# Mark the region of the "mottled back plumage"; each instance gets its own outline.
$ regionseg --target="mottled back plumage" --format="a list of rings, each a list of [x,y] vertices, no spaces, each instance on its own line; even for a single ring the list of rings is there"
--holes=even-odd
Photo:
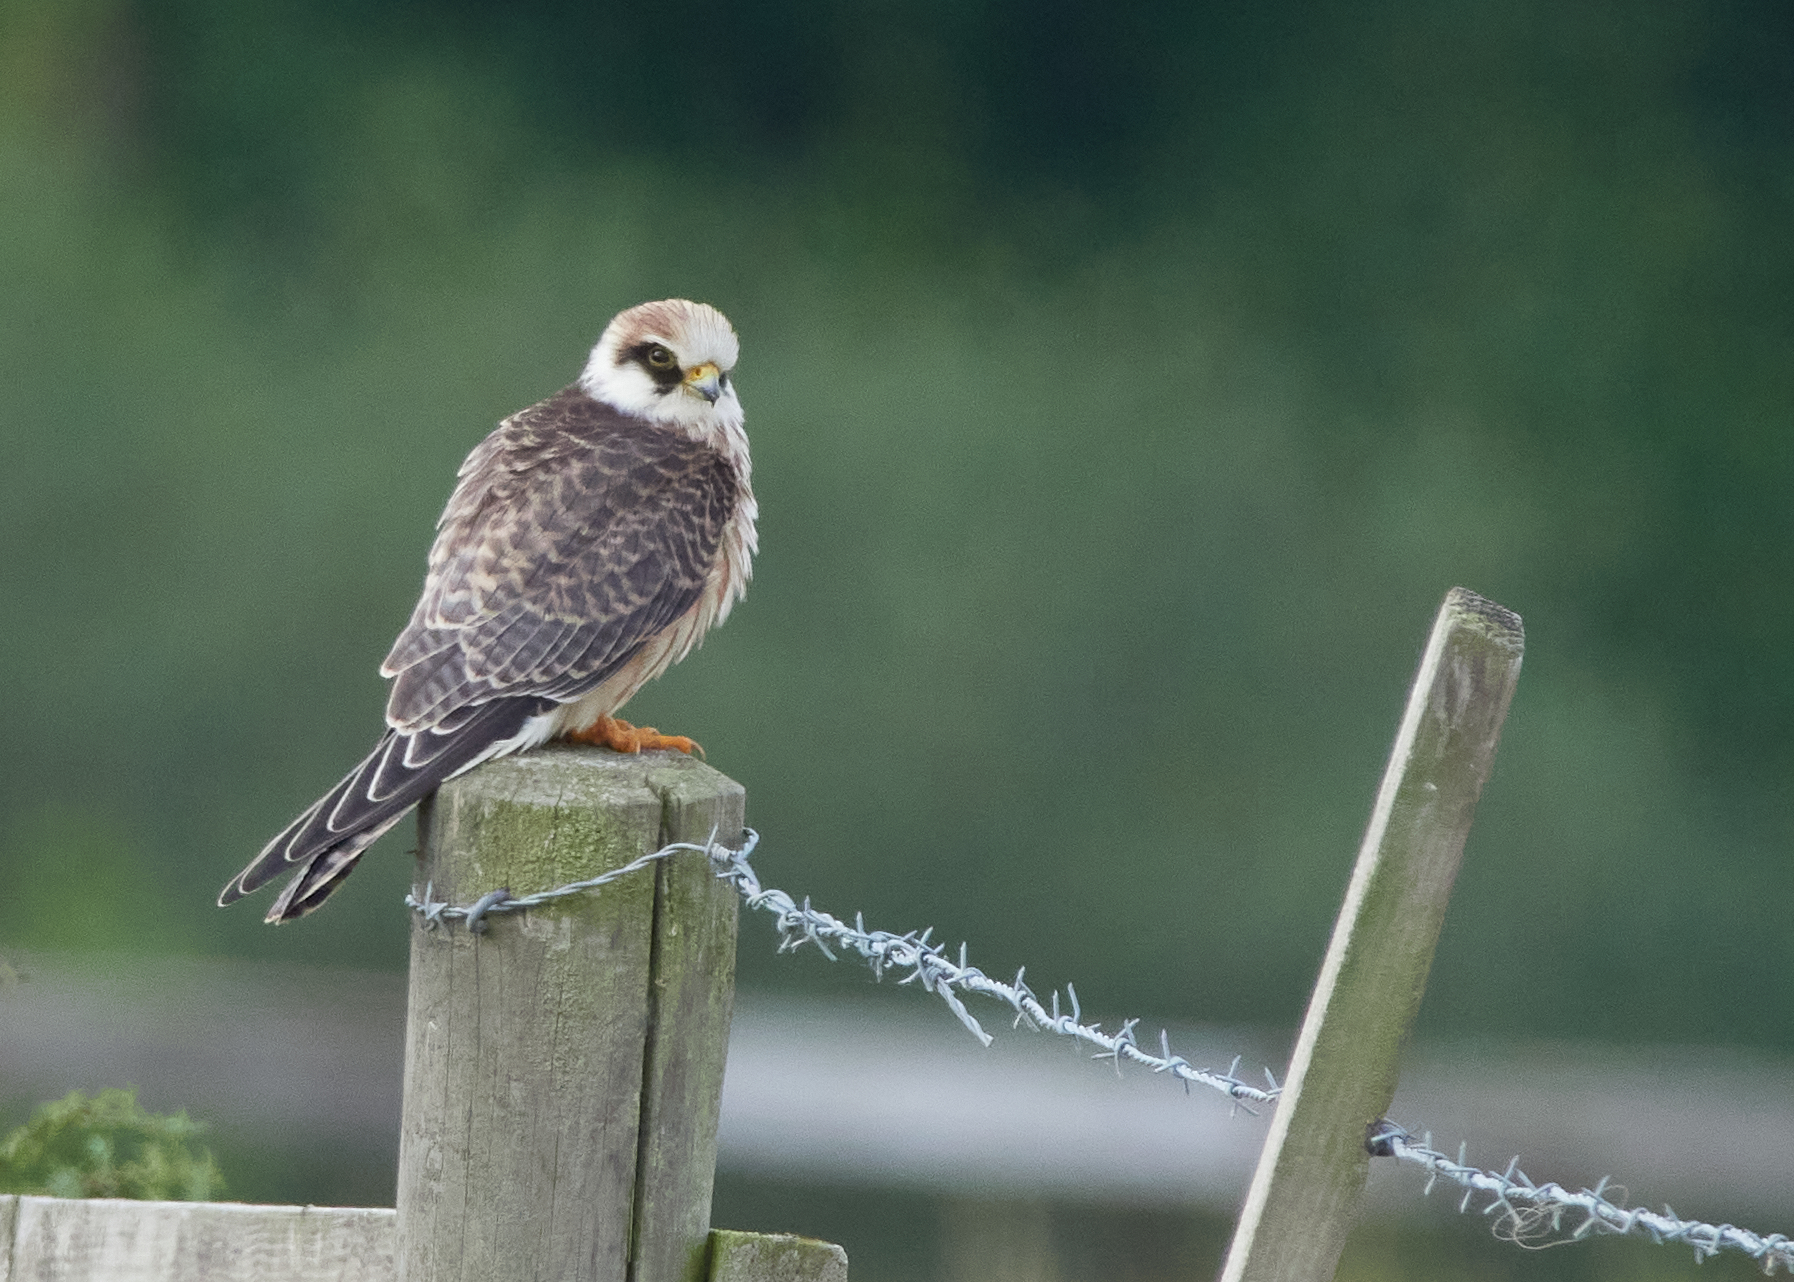
[[[697,601],[735,505],[735,479],[719,453],[674,432],[649,430],[572,388],[509,419],[470,456],[441,522],[422,598],[382,666],[383,675],[396,678],[387,707],[387,724],[406,734],[431,729],[453,710],[518,689],[566,702],[593,688]]]
[[[230,903],[287,871],[299,870],[269,912],[269,921],[291,920],[322,903],[368,846],[444,780],[498,754],[521,750],[615,710],[642,683],[694,645],[743,590],[754,545],[753,505],[738,403],[725,375],[734,358],[733,333],[715,310],[676,300],[625,311],[606,331],[581,382],[508,418],[468,456],[439,524],[421,599],[380,669],[393,680],[386,715],[388,729],[368,758],[279,835],[224,889],[219,903]],[[647,385],[679,398],[693,382],[703,386],[662,411],[625,382],[617,396],[627,410],[593,397],[593,368],[635,362],[649,370],[648,348],[664,345],[685,358],[678,383],[661,376]],[[725,365],[709,353],[721,345],[726,334]],[[697,353],[678,353],[681,338]]]

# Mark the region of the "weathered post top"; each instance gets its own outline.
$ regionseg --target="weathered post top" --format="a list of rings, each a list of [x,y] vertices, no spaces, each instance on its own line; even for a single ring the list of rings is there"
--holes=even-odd
[[[1395,1092],[1401,1048],[1417,1011],[1479,794],[1492,769],[1502,726],[1519,677],[1525,640],[1520,616],[1463,588],[1452,588],[1439,611],[1413,685],[1339,916],[1296,1045],[1283,1089],[1221,1273],[1221,1282],[1322,1282],[1333,1277],[1367,1177],[1366,1127],[1384,1116]]]
[[[401,1282],[489,1282],[544,1277],[595,1282],[693,1282],[704,1277],[717,1119],[732,1003],[737,896],[713,876],[704,855],[686,852],[600,890],[486,921],[483,933],[414,923],[398,1195],[398,1271]],[[703,763],[667,751],[628,756],[597,749],[556,746],[490,763],[445,785],[420,813],[419,890],[464,905],[499,887],[519,896],[595,876],[673,841],[742,840],[743,789]]]

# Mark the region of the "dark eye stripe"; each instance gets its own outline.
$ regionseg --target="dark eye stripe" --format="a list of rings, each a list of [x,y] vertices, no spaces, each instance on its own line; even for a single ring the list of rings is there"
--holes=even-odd
[[[664,345],[650,340],[631,346],[620,353],[619,364],[633,361],[641,366],[662,391],[670,390],[681,383],[683,376],[676,359],[664,367],[656,367],[649,359],[651,353],[657,349],[664,349]]]

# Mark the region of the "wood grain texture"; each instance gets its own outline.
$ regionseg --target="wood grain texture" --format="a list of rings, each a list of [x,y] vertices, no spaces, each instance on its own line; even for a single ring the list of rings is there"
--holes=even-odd
[[[644,875],[528,912],[493,918],[486,934],[414,926],[398,1192],[398,1276],[408,1282],[487,1282],[546,1277],[573,1282],[660,1282],[687,1278],[704,1253],[720,1074],[732,1001],[734,906],[677,890],[683,868]],[[522,894],[593,876],[658,847],[675,827],[720,824],[723,841],[739,842],[742,789],[705,765],[669,752],[624,756],[597,749],[553,747],[488,764],[444,786],[420,817],[419,885],[431,881],[436,896],[464,904],[499,886]],[[700,1095],[714,1083],[706,1120],[673,1116],[681,1103],[704,1114]],[[646,1170],[658,1193],[638,1208],[638,1176]],[[696,908],[693,918],[673,920],[682,904]],[[669,1205],[679,1194],[702,1205]]]
[[[395,1272],[395,1213],[390,1209],[340,1208],[24,1197],[0,1197],[0,1282],[392,1282]]]
[[[659,865],[656,886],[655,932],[636,1195],[631,1281],[702,1282],[705,1270],[720,1107],[733,1004],[739,898],[733,887],[717,878],[704,855],[683,854]],[[677,768],[649,770],[648,784],[664,802],[660,844],[678,841],[704,842],[715,830],[728,844],[740,845],[745,797],[739,786],[718,787],[719,774]]]
[[[848,1262],[844,1249],[837,1245],[796,1235],[751,1233],[717,1229],[711,1235],[711,1266],[707,1282],[847,1282]]]
[[[1368,1171],[1365,1129],[1388,1111],[1396,1088],[1401,1050],[1418,1007],[1480,791],[1489,775],[1522,660],[1523,632],[1519,616],[1462,588],[1453,588],[1441,607],[1412,689],[1339,917],[1296,1044],[1284,1085],[1221,1275],[1222,1282],[1321,1282],[1332,1277],[1356,1213]]]
[[[12,1282],[15,1236],[20,1197],[12,1195],[0,1195],[0,1282]]]

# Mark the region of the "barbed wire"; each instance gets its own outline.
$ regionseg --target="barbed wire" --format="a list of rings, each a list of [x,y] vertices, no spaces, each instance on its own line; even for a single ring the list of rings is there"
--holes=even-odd
[[[1409,1131],[1383,1118],[1369,1127],[1364,1146],[1374,1156],[1387,1156],[1421,1166],[1429,1172],[1423,1193],[1428,1195],[1441,1177],[1465,1189],[1457,1210],[1466,1212],[1478,1191],[1492,1198],[1482,1209],[1484,1216],[1499,1212],[1492,1229],[1498,1238],[1535,1248],[1577,1241],[1596,1235],[1647,1236],[1659,1244],[1678,1242],[1691,1246],[1698,1263],[1725,1250],[1738,1251],[1756,1260],[1769,1275],[1779,1266],[1794,1273],[1794,1240],[1779,1234],[1764,1236],[1732,1225],[1680,1219],[1667,1204],[1662,1213],[1622,1205],[1605,1195],[1617,1187],[1623,1200],[1625,1190],[1604,1177],[1593,1187],[1573,1192],[1554,1182],[1536,1184],[1519,1168],[1516,1156],[1501,1173],[1467,1164],[1465,1146],[1461,1145],[1456,1161],[1433,1147],[1429,1132],[1417,1144]],[[1578,1212],[1583,1218],[1563,1236],[1565,1216]]]
[[[1274,1102],[1281,1088],[1266,1068],[1267,1087],[1259,1088],[1236,1077],[1240,1056],[1224,1072],[1196,1066],[1172,1051],[1168,1031],[1159,1031],[1160,1055],[1140,1047],[1136,1035],[1138,1019],[1127,1019],[1114,1034],[1084,1022],[1074,985],[1065,984],[1069,1013],[1062,1012],[1058,989],[1053,990],[1044,1004],[1025,982],[1025,966],[1008,982],[992,978],[967,962],[967,946],[961,942],[955,962],[942,943],[931,942],[932,929],[901,934],[866,929],[859,913],[851,925],[779,889],[763,887],[748,859],[760,840],[753,829],[744,829],[744,845],[737,851],[717,842],[715,830],[705,843],[675,842],[589,879],[515,898],[503,888],[487,893],[463,908],[433,898],[433,883],[426,885],[421,899],[411,891],[404,900],[429,929],[459,921],[476,934],[486,929],[486,918],[538,906],[601,888],[682,851],[706,854],[720,879],[730,882],[748,908],[773,915],[780,937],[779,952],[792,952],[810,943],[833,962],[839,951],[856,955],[882,980],[887,972],[903,972],[899,984],[914,984],[939,997],[969,1032],[987,1047],[993,1040],[960,998],[961,991],[1005,1002],[1015,1014],[1013,1026],[1065,1036],[1099,1049],[1093,1058],[1132,1062],[1185,1083],[1206,1086],[1230,1097],[1238,1109]]]
[[[720,879],[730,883],[748,908],[773,915],[782,954],[811,944],[833,962],[840,952],[857,955],[881,981],[887,972],[903,972],[900,984],[916,983],[942,1000],[965,1027],[986,1047],[994,1040],[958,996],[964,991],[1004,1002],[1014,1013],[1014,1026],[1068,1037],[1099,1048],[1093,1059],[1126,1060],[1180,1080],[1209,1087],[1229,1096],[1237,1109],[1274,1102],[1282,1089],[1266,1068],[1267,1089],[1239,1080],[1237,1055],[1225,1073],[1194,1066],[1171,1050],[1168,1033],[1161,1029],[1158,1056],[1140,1047],[1136,1038],[1137,1019],[1127,1019],[1115,1034],[1083,1021],[1074,985],[1065,985],[1070,1012],[1063,1014],[1057,989],[1044,1005],[1025,982],[1025,967],[1009,982],[994,979],[969,964],[963,942],[954,961],[941,943],[931,942],[932,929],[902,934],[866,929],[859,913],[851,925],[779,889],[764,887],[748,860],[760,841],[757,832],[747,828],[739,851],[718,843],[715,830],[704,843],[674,842],[592,878],[520,897],[499,888],[462,907],[433,899],[433,884],[404,898],[430,930],[461,921],[473,934],[485,931],[488,919],[600,889],[683,851],[707,855]],[[1535,1184],[1513,1159],[1502,1173],[1469,1165],[1462,1145],[1456,1160],[1433,1148],[1430,1131],[1417,1144],[1411,1132],[1385,1119],[1368,1128],[1364,1145],[1370,1153],[1420,1166],[1427,1171],[1426,1195],[1441,1177],[1465,1189],[1458,1210],[1465,1213],[1479,1191],[1492,1197],[1482,1214],[1498,1214],[1493,1226],[1496,1237],[1536,1249],[1602,1235],[1647,1236],[1659,1244],[1681,1242],[1691,1246],[1699,1262],[1724,1250],[1742,1251],[1772,1275],[1778,1266],[1794,1273],[1794,1240],[1779,1234],[1764,1236],[1730,1225],[1680,1219],[1667,1205],[1663,1213],[1626,1207],[1605,1196],[1614,1187],[1605,1176],[1594,1188],[1573,1192],[1553,1182]],[[1562,1237],[1565,1217],[1573,1212],[1584,1217]]]
[[[758,844],[758,833],[751,829],[744,829],[746,839],[740,852],[715,843],[715,831],[705,844],[677,842],[639,856],[625,864],[587,879],[523,896],[513,896],[507,887],[485,893],[471,905],[457,906],[433,899],[433,883],[427,883],[421,901],[412,890],[405,895],[405,904],[423,918],[425,926],[430,929],[460,920],[474,934],[484,933],[487,927],[485,918],[525,910],[594,890],[626,878],[681,851],[708,854],[714,863],[718,862],[716,851],[744,860]]]

